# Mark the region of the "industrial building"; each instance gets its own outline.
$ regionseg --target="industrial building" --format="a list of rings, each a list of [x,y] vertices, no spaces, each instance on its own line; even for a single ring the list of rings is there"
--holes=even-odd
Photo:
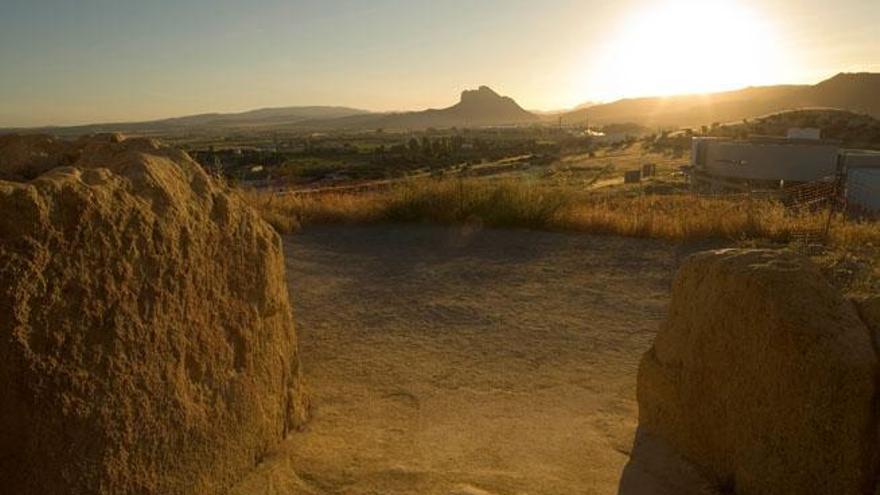
[[[875,216],[880,215],[880,152],[874,151],[844,151],[842,155],[843,173],[845,188],[845,197],[848,208],[853,214]]]
[[[847,209],[855,213],[875,216],[880,214],[880,152],[842,149],[839,144],[817,139],[803,139],[804,135],[816,135],[799,130],[792,138],[761,138],[739,139],[717,138],[693,138],[692,148],[691,180],[698,187],[719,190],[732,190],[747,191],[780,189],[812,183],[837,183],[841,201],[845,201]]]

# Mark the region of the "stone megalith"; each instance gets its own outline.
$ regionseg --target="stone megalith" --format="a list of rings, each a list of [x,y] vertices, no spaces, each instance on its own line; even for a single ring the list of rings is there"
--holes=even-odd
[[[29,169],[24,150],[36,148],[37,171],[47,164],[69,162],[26,182],[0,181],[0,475],[5,493],[40,494],[222,494],[285,436],[305,420],[308,408],[301,382],[296,341],[279,236],[234,194],[210,178],[188,155],[150,140],[101,136],[69,143],[31,137],[24,144],[7,137],[5,145],[21,152],[10,163],[18,174]]]
[[[764,250],[726,250],[698,254],[685,263],[676,279],[669,314],[657,335],[654,346],[641,361],[638,380],[640,432],[662,441],[702,471],[722,493],[752,494],[874,494],[878,444],[875,396],[878,364],[869,328],[862,322],[854,305],[833,288],[810,261],[790,253]]]

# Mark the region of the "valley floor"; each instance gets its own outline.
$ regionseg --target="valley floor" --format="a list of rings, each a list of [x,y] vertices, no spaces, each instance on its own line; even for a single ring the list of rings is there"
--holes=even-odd
[[[615,494],[637,425],[636,375],[639,358],[650,346],[668,301],[672,275],[684,253],[672,246],[655,241],[542,232],[418,226],[375,226],[367,227],[314,227],[284,240],[305,376],[312,391],[315,415],[305,431],[293,435],[258,471],[237,488],[236,494]]]

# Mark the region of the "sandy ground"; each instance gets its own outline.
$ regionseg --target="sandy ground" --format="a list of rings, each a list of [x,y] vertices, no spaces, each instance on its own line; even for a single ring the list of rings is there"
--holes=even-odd
[[[683,254],[670,246],[653,241],[538,232],[407,226],[314,228],[285,240],[288,272],[306,378],[313,392],[314,418],[304,432],[296,434],[235,493],[404,494],[615,494],[637,427],[636,372],[641,354],[649,348],[667,303],[672,275]]]

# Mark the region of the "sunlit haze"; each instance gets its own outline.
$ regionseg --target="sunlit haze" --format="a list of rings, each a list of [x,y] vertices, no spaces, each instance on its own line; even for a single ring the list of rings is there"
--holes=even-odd
[[[589,96],[602,100],[632,95],[665,95],[714,91],[760,84],[770,84],[799,79],[798,69],[803,67],[796,53],[789,53],[782,44],[783,35],[780,25],[758,10],[734,1],[677,1],[660,3],[637,9],[617,23],[607,41],[601,44],[582,75],[584,87],[594,87]]]
[[[80,2],[3,0],[0,29],[0,127],[149,119],[205,112],[223,112],[292,105],[341,105],[372,110],[408,110],[452,105],[461,90],[485,84],[516,99],[524,108],[539,110],[568,108],[589,101],[605,101],[627,97],[715,91],[754,85],[815,82],[843,71],[880,70],[880,2],[873,0],[841,0],[832,5],[817,0],[623,1],[619,2],[552,0],[429,1],[425,0],[257,1],[160,0],[147,2],[94,0]]]

